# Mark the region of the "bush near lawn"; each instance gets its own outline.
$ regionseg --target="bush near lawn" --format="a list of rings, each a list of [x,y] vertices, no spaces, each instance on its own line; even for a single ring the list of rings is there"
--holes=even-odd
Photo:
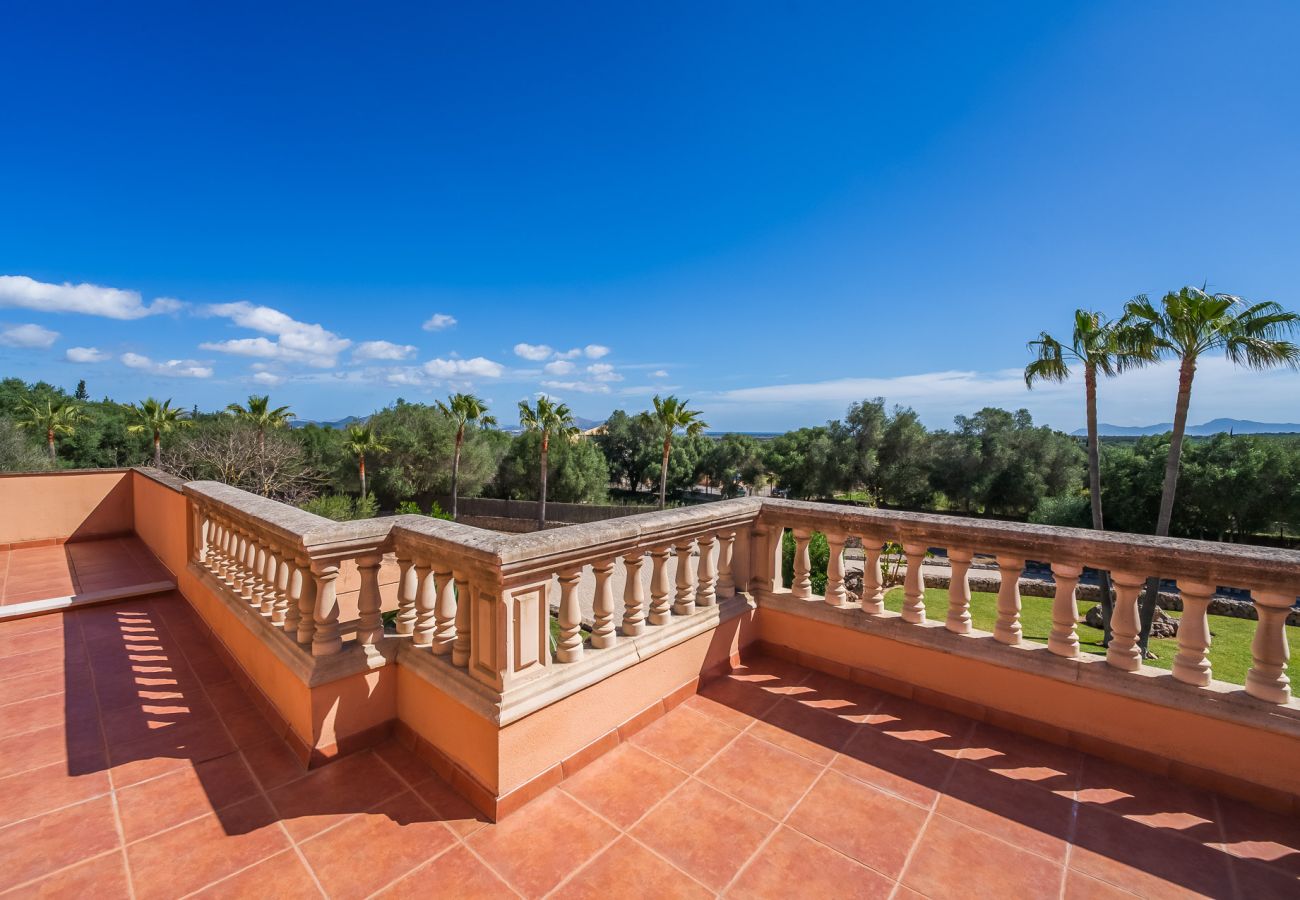
[[[1252,659],[1250,646],[1255,632],[1256,621],[1211,615],[1209,621],[1212,638],[1209,656],[1215,680],[1243,684]],[[1021,622],[1024,640],[1046,644],[1051,628],[1051,598],[1022,597]],[[972,593],[971,612],[973,627],[992,633],[996,620],[996,593]],[[1146,661],[1148,665],[1169,670],[1177,650],[1177,639],[1151,639],[1150,648],[1157,658]],[[949,596],[946,589],[927,588],[925,598],[927,617],[940,622],[946,620]],[[1287,673],[1293,684],[1300,684],[1300,628],[1289,626],[1286,630],[1291,651]],[[1081,622],[1077,625],[1081,651],[1104,655],[1106,650],[1101,646],[1102,632]],[[897,613],[902,607],[903,597],[902,588],[893,588],[886,595],[886,608]],[[1078,602],[1081,616],[1094,603]],[[1180,612],[1169,612],[1172,617],[1179,618]]]

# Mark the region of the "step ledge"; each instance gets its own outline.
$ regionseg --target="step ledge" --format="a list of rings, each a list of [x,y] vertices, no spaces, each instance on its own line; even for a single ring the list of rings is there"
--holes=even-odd
[[[0,606],[0,621],[25,618],[139,597],[177,590],[176,581],[163,580],[116,588]]]

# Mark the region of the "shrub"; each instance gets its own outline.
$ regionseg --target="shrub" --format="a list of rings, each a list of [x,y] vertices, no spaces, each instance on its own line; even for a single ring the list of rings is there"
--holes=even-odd
[[[353,518],[353,502],[350,496],[338,494],[330,494],[316,497],[302,504],[301,508],[308,512],[337,521],[346,521]]]
[[[417,501],[407,500],[399,503],[396,509],[396,514],[401,515],[413,514],[418,515],[423,514]]]
[[[378,503],[373,493],[367,493],[365,497],[359,498],[354,502],[352,519],[365,519],[374,518],[378,512]]]
[[[809,546],[811,588],[815,594],[824,594],[826,583],[829,558],[829,546],[825,535],[820,532],[813,532]],[[782,577],[784,586],[789,588],[792,584],[794,565],[795,543],[792,532],[786,531],[783,536],[782,545]]]
[[[430,509],[427,515],[433,518],[445,520],[453,520],[451,514],[445,511],[436,501],[432,501]]]

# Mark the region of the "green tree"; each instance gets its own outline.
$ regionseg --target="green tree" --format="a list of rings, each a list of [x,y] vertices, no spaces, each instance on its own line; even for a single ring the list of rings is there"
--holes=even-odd
[[[184,410],[171,406],[170,398],[161,402],[151,397],[138,405],[132,404],[129,408],[128,414],[132,424],[127,426],[129,432],[151,435],[153,444],[153,465],[157,468],[161,468],[161,440],[163,435],[182,428],[190,427],[193,423]]]
[[[363,424],[350,426],[347,433],[346,447],[349,453],[357,457],[360,483],[360,496],[363,500],[367,497],[366,482],[366,455],[381,453],[388,449],[382,442],[371,424],[368,422]]]
[[[778,436],[765,446],[766,467],[774,476],[778,485],[792,497],[805,499],[826,498],[849,486],[850,480],[841,467],[843,456],[827,426],[798,429]]]
[[[876,497],[876,502],[909,509],[922,509],[931,506],[933,494],[929,476],[933,448],[930,434],[920,421],[917,413],[909,407],[895,406],[886,417],[876,456],[876,464],[868,478],[868,490]]]
[[[652,419],[656,424],[662,440],[662,453],[658,502],[659,509],[665,507],[669,460],[674,436],[680,432],[690,437],[700,435],[707,426],[700,418],[700,411],[687,409],[689,401],[683,401],[672,395],[662,398],[657,394],[652,399],[653,406]]]
[[[518,407],[521,424],[525,431],[540,433],[539,462],[539,473],[540,483],[538,513],[538,529],[544,528],[548,473],[548,458],[550,450],[550,439],[553,434],[571,440],[579,431],[574,422],[573,416],[567,405],[555,402],[545,396],[539,396],[534,406],[520,400]]]
[[[89,401],[89,393],[84,379],[79,380],[73,397],[78,401]]]
[[[617,483],[626,483],[631,490],[636,491],[650,478],[650,467],[659,453],[655,433],[656,427],[649,413],[642,412],[632,416],[622,410],[615,410],[606,421],[602,431],[593,437],[606,459],[612,480]]]
[[[7,418],[0,417],[0,471],[11,471],[16,472],[48,470],[53,464],[47,454],[41,451],[16,424]]]
[[[1070,343],[1066,345],[1045,332],[1028,345],[1035,358],[1025,369],[1024,375],[1027,388],[1040,381],[1063,382],[1069,379],[1071,363],[1082,365],[1084,376],[1088,466],[1092,529],[1104,531],[1101,486],[1101,475],[1097,412],[1097,375],[1112,377],[1134,367],[1155,361],[1150,342],[1135,341],[1133,331],[1097,312],[1080,309],[1074,313],[1074,325]],[[1109,573],[1102,572],[1101,603],[1105,635],[1104,643],[1110,643],[1110,616],[1113,606]]]
[[[1300,367],[1300,347],[1288,339],[1300,324],[1300,316],[1272,302],[1246,303],[1239,297],[1221,293],[1211,294],[1202,289],[1187,287],[1166,294],[1158,306],[1142,295],[1127,303],[1122,321],[1134,330],[1140,344],[1152,355],[1179,360],[1179,378],[1174,418],[1155,532],[1157,536],[1168,536],[1173,511],[1189,405],[1197,365],[1201,356],[1222,350],[1230,361],[1258,371],[1281,366]],[[1149,577],[1141,606],[1141,649],[1146,653],[1159,587],[1159,577]]]
[[[609,481],[609,469],[599,448],[591,439],[580,438],[572,440],[557,440],[552,442],[548,452],[547,502],[582,503],[601,503],[606,501]],[[529,431],[514,437],[502,458],[496,477],[495,489],[500,496],[511,499],[539,500],[541,431]]]
[[[482,399],[472,394],[464,393],[457,393],[449,396],[446,402],[437,401],[436,405],[441,412],[456,425],[456,429],[451,481],[452,519],[457,517],[458,484],[460,461],[467,425],[474,424],[480,427],[496,426],[496,419],[487,413],[488,407]]]
[[[269,395],[249,395],[246,406],[235,403],[229,404],[225,411],[236,418],[249,424],[255,429],[258,436],[259,450],[265,451],[265,435],[267,430],[285,428],[295,416],[288,406],[270,407]]]
[[[61,397],[56,400],[46,399],[43,403],[32,400],[24,400],[18,411],[18,426],[45,434],[49,457],[52,463],[56,458],[55,438],[59,435],[71,435],[84,417],[78,405]]]
[[[744,494],[746,484],[752,486],[746,476],[753,477],[753,472],[762,470],[762,449],[760,443],[749,435],[729,433],[716,440],[711,440],[700,462],[700,468],[708,478],[711,484],[718,486],[724,498]]]

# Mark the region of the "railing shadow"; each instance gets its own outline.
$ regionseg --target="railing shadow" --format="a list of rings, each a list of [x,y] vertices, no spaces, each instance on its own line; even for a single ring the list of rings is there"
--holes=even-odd
[[[1149,876],[1174,885],[1215,895],[1232,891],[1230,867],[1258,867],[1229,852],[1230,847],[1251,849],[1273,868],[1300,874],[1300,822],[1142,771],[902,697],[768,656],[753,656],[740,669],[702,685],[700,695],[753,718],[755,734],[811,758],[835,756],[832,766],[873,786],[1021,846],[1049,855],[1071,844],[1076,863],[1123,873],[1137,882]]]
[[[261,713],[240,671],[231,668],[216,650],[213,637],[178,592],[164,596],[80,610],[64,616],[64,751],[69,778],[101,771],[111,772],[127,842],[212,814],[226,836],[246,834],[282,821],[293,837],[301,840],[356,813],[381,813],[397,824],[444,821],[461,831],[485,821],[446,786],[426,764],[393,740],[309,771],[274,723]]]

